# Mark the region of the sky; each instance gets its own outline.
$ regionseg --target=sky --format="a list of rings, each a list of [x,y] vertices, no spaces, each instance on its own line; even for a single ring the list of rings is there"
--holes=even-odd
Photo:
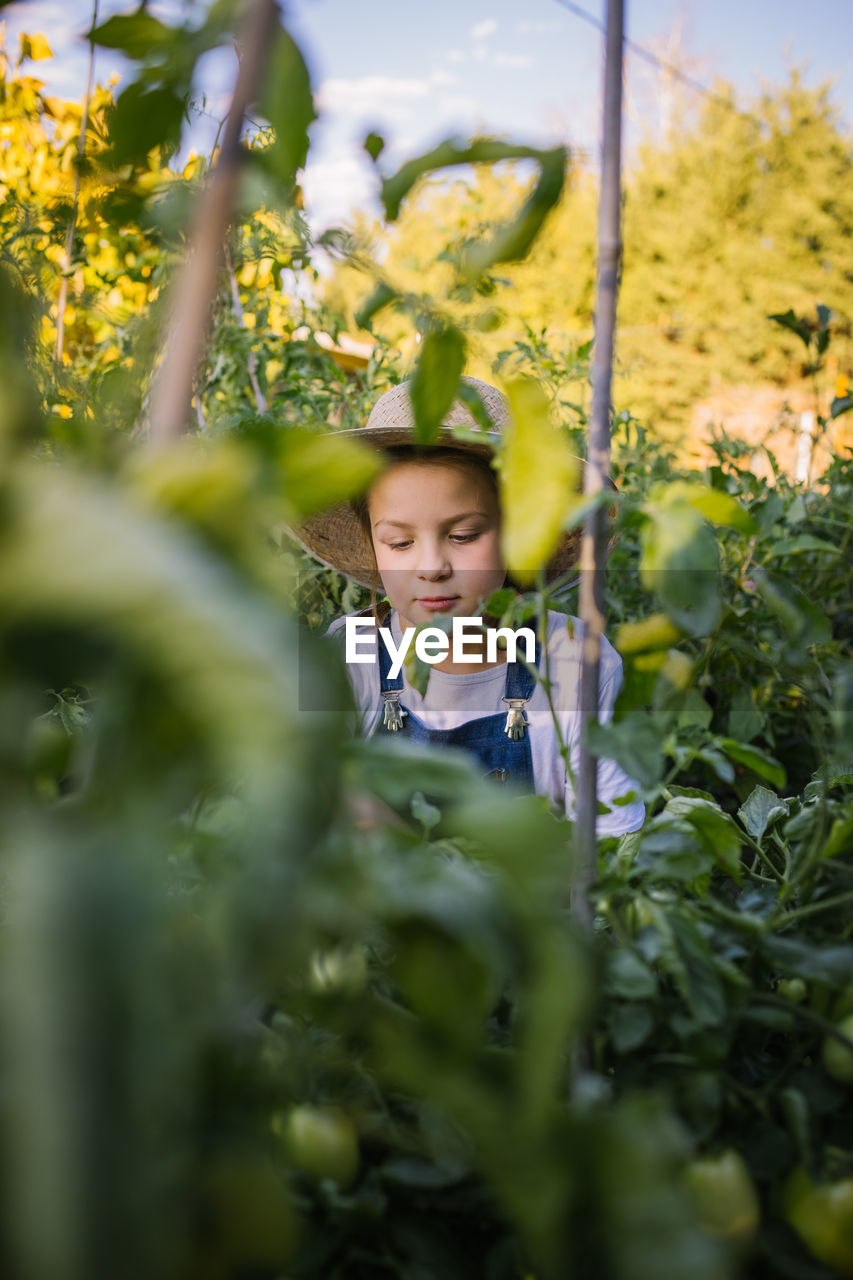
[[[490,133],[541,147],[563,141],[597,158],[603,51],[601,31],[556,0],[334,0],[290,0],[284,7],[286,20],[308,61],[319,114],[303,184],[309,217],[316,230],[346,219],[355,207],[375,209],[377,178],[360,145],[371,128],[387,139],[384,162],[390,167],[452,134]],[[766,85],[781,85],[796,67],[810,86],[833,81],[832,95],[847,124],[853,126],[853,0],[626,0],[626,34],[630,39],[708,88],[721,79],[733,84],[744,106]],[[30,66],[53,94],[79,100],[85,89],[88,47],[81,35],[91,23],[92,0],[21,0],[3,8],[7,49],[16,52],[19,33],[41,31],[49,38],[55,57]],[[667,73],[628,51],[626,64],[625,115],[627,152],[645,135],[660,130],[679,92],[688,103],[697,100],[692,90],[679,90]],[[197,110],[186,146],[207,150],[230,98],[236,64],[232,51],[209,54],[199,69]],[[112,74],[126,79],[129,65],[111,51],[97,50],[96,79],[104,84]],[[165,17],[192,6],[184,0],[149,0],[148,10]],[[100,19],[136,8],[125,0],[99,0]],[[605,0],[571,0],[599,21],[603,19]]]

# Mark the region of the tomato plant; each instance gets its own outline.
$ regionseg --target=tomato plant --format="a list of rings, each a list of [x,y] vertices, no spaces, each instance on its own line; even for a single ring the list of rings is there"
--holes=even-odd
[[[849,1206],[853,1159],[849,1045],[853,1004],[853,802],[849,582],[851,459],[843,450],[811,486],[753,475],[745,446],[719,435],[711,466],[690,471],[627,413],[614,423],[618,539],[609,562],[608,626],[625,659],[618,713],[591,737],[635,777],[649,813],[644,830],[600,846],[591,937],[567,907],[573,828],[535,797],[508,797],[444,754],[351,739],[341,663],[316,637],[334,616],[368,604],[367,594],[295,552],[283,532],[288,521],[368,484],[373,465],[325,428],[360,422],[365,404],[403,371],[403,357],[379,344],[364,369],[349,377],[312,335],[336,319],[282,290],[288,274],[312,278],[312,242],[292,186],[312,110],[308,71],[285,28],[275,31],[269,125],[239,155],[250,181],[229,236],[205,354],[194,383],[195,434],[169,447],[142,448],[165,287],[185,243],[187,208],[210,168],[198,159],[181,175],[167,168],[197,59],[234,37],[226,5],[179,25],[140,11],[108,20],[98,37],[138,64],[119,102],[98,94],[81,162],[85,196],[72,237],[64,357],[57,362],[55,323],[79,110],[53,108],[35,84],[7,75],[3,123],[26,118],[7,150],[17,176],[2,202],[0,477],[0,1265],[4,1274],[76,1280],[292,1275],[300,1280],[371,1280],[378,1275],[621,1280],[723,1280],[741,1274],[809,1280],[850,1273]],[[534,368],[572,420],[547,457],[582,445],[589,347],[556,351],[534,330],[497,358],[502,369]],[[471,257],[454,260],[448,310],[403,289],[396,315],[441,324],[429,358],[464,349],[457,301],[493,304],[501,282]],[[576,611],[572,585],[548,599],[535,590],[503,596],[507,624],[548,606]],[[519,154],[512,144],[453,145],[439,153],[459,161]],[[516,246],[544,219],[549,186],[538,182],[532,221],[510,226]],[[523,448],[505,462],[504,483],[531,492]],[[558,155],[529,157],[557,190]],[[28,154],[44,167],[42,189],[22,171]],[[822,359],[831,333],[828,321],[809,340]],[[548,524],[561,523],[558,484],[549,494]]]

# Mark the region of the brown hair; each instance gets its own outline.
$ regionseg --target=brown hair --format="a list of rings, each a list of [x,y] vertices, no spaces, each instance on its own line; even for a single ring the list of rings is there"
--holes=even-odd
[[[498,495],[497,476],[488,457],[466,450],[446,446],[430,447],[411,445],[396,445],[383,450],[391,465],[412,462],[472,468],[486,479],[497,499]],[[369,490],[352,502],[352,507],[372,548],[372,540],[369,509]]]

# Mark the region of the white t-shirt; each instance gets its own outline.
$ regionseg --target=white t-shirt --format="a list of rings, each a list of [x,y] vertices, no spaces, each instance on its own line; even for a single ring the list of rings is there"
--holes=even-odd
[[[503,664],[469,673],[446,673],[432,667],[424,696],[409,684],[403,667],[401,703],[421,720],[428,729],[450,729],[475,719],[507,711],[502,699],[505,693],[507,666]],[[580,763],[580,687],[582,622],[558,612],[549,610],[547,655],[552,697],[563,740],[568,746],[572,772],[577,776]],[[574,789],[559,747],[551,710],[545,690],[538,681],[525,710],[528,719],[535,792],[550,797],[558,811],[574,817]],[[372,736],[383,720],[383,705],[375,646],[379,639],[376,629],[364,629],[359,636],[359,652],[374,656],[371,662],[346,664],[364,736]],[[604,723],[610,718],[622,679],[622,662],[612,645],[602,636],[600,666],[599,718]],[[645,817],[644,804],[635,800],[597,816],[598,836],[617,835],[640,828]],[[599,801],[607,805],[638,787],[613,760],[601,759],[598,764],[597,791]],[[393,611],[384,625],[390,627],[395,646],[399,646],[402,638],[398,616]],[[347,617],[338,618],[327,632],[342,638]],[[544,675],[544,654],[538,670]]]

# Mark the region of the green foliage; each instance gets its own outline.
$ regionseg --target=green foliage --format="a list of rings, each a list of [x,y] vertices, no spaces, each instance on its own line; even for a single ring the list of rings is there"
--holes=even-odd
[[[0,369],[3,373],[0,600],[0,1257],[3,1273],[66,1280],[272,1276],[357,1280],[378,1275],[707,1280],[757,1273],[823,1280],[839,1262],[836,1202],[853,1169],[846,1071],[853,971],[850,915],[853,832],[849,562],[852,462],[842,455],[813,487],[756,479],[736,442],[718,438],[714,465],[690,474],[626,412],[614,420],[617,521],[606,607],[626,668],[615,720],[590,735],[634,775],[649,812],[643,830],[600,847],[593,937],[579,933],[568,905],[573,829],[538,797],[513,798],[487,785],[455,754],[349,736],[348,688],[337,654],[315,635],[367,594],[306,560],[286,539],[286,522],[364,489],[375,464],[326,427],[351,427],[399,371],[384,346],[350,378],[311,332],[336,326],[275,288],[286,272],[311,274],[311,244],[293,191],[311,108],[301,55],[282,32],[274,66],[290,70],[265,107],[276,133],[258,137],[251,182],[267,167],[261,208],[245,193],[196,394],[198,435],[156,452],[135,441],[159,315],[150,307],[184,237],[183,206],[206,166],[177,180],[141,151],[173,142],[170,111],[130,127],[124,142],[137,167],[82,204],[70,270],[81,282],[62,367],[54,371],[45,324],[58,291],[57,263],[26,238],[33,227],[56,248],[68,227],[68,181],[48,165],[48,191],[20,168],[0,213],[3,256]],[[579,513],[570,482],[586,415],[589,345],[549,342],[538,317],[520,336],[493,338],[511,387],[514,421],[500,467],[509,525],[535,562]],[[487,324],[499,282],[484,268],[465,280],[485,203],[443,264],[440,289],[383,286],[424,329],[416,408],[427,439]],[[184,96],[200,53],[227,38],[230,14],[219,4],[194,28],[161,24],[142,11],[106,22],[95,35],[141,62],[134,93]],[[481,235],[493,262],[516,254],[557,189],[557,159],[545,157],[531,195],[509,176],[501,217],[514,231]],[[740,122],[699,147],[727,216],[737,219],[748,162]],[[11,76],[2,106],[48,163],[45,101],[33,87]],[[501,590],[489,606],[511,624],[550,604],[572,609],[572,585],[546,592]],[[86,157],[98,163],[122,137],[121,112],[100,99]],[[836,323],[822,310],[798,337],[822,361]],[[104,295],[122,282],[134,306],[96,328]],[[734,1173],[748,1231],[733,1227],[720,1171]],[[420,158],[390,190],[396,200],[436,157]],[[76,145],[71,111],[56,118],[63,155]],[[483,163],[528,150],[478,142]],[[488,169],[470,199],[502,182]],[[796,129],[827,138],[819,115]],[[535,242],[554,252],[552,221]],[[457,187],[439,201],[456,216]]]

